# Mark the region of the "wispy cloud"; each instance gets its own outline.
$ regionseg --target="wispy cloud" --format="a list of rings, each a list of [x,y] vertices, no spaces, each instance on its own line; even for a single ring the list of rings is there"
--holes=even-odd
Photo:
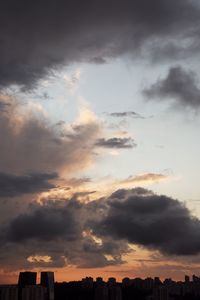
[[[146,118],[137,113],[133,111],[126,111],[124,112],[117,112],[109,113],[108,115],[112,117],[121,118],[127,117],[139,119],[143,119]]]
[[[169,179],[169,177],[168,175],[152,173],[147,173],[143,174],[134,176],[130,176],[126,179],[119,181],[118,182],[119,186],[123,187],[123,186],[125,187],[133,185],[147,184],[151,183],[155,183]]]
[[[64,73],[63,78],[67,85],[67,87],[71,95],[74,95],[78,88],[79,83],[81,78],[82,70],[80,69],[75,70],[72,74],[65,74]]]
[[[122,149],[130,149],[136,147],[137,145],[133,139],[129,137],[127,138],[114,137],[112,138],[106,139],[104,138],[98,139],[96,143],[96,146],[101,147],[107,148]]]

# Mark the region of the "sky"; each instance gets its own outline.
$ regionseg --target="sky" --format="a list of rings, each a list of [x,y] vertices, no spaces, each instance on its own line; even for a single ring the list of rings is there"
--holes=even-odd
[[[116,277],[118,281],[125,277],[154,277],[183,279],[184,275],[199,275],[200,259],[200,209],[199,158],[200,95],[199,56],[200,8],[198,0],[97,0],[21,1],[10,0],[0,4],[0,169],[0,283],[16,283],[19,271],[30,270],[36,271],[53,270],[57,281],[78,280],[86,276]]]

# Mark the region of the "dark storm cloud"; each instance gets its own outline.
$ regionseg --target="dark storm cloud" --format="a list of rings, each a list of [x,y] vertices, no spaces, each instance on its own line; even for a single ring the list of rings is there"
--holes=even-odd
[[[128,117],[143,119],[144,117],[137,113],[133,111],[128,111],[124,112],[114,112],[109,114],[110,116],[119,118]]]
[[[100,147],[111,148],[121,149],[126,148],[124,149],[132,148],[136,147],[136,144],[132,138],[119,138],[116,137],[108,139],[103,138],[99,139],[96,143],[96,146]]]
[[[108,210],[101,220],[95,224],[96,227],[94,231],[98,236],[106,235],[111,236],[116,239],[126,239],[129,243],[137,244],[152,249],[160,250],[163,254],[184,255],[194,255],[200,253],[200,243],[199,239],[200,231],[200,220],[192,216],[187,208],[180,202],[169,197],[157,195],[144,189],[134,189],[129,191],[125,190],[120,190],[116,192],[107,199],[108,203]]]
[[[43,204],[35,204],[29,207],[26,213],[22,213],[8,222],[1,225],[0,252],[0,263],[2,266],[23,267],[43,266],[43,262],[31,262],[27,261],[27,257],[33,256],[49,256],[53,259],[47,266],[52,266],[61,267],[67,264],[74,265],[81,267],[101,267],[109,265],[117,265],[123,263],[123,255],[131,251],[129,244],[132,243],[153,250],[158,250],[165,255],[182,256],[198,255],[200,252],[200,243],[199,239],[200,231],[200,220],[192,216],[189,210],[180,202],[169,197],[161,195],[157,195],[150,191],[143,188],[136,188],[131,190],[118,190],[107,198],[103,198],[90,202],[84,203],[76,199],[75,197],[66,201],[48,201]],[[13,250],[14,248],[15,254],[13,260]]]
[[[0,197],[12,197],[19,196],[25,194],[41,192],[55,187],[52,183],[49,182],[49,180],[56,179],[58,176],[54,173],[50,174],[42,173],[36,173],[25,175],[17,176],[19,175],[9,174],[0,172]]]
[[[49,201],[42,205],[36,204],[31,206],[27,212],[16,217],[7,226],[3,226],[1,233],[0,265],[9,266],[11,265],[21,267],[43,266],[44,262],[40,262],[34,261],[31,263],[27,261],[27,257],[31,257],[38,256],[49,256],[53,259],[47,266],[63,267],[66,264],[73,264],[79,267],[103,267],[107,265],[114,265],[123,263],[121,256],[124,253],[128,252],[128,247],[127,243],[123,244],[120,239],[115,241],[110,237],[103,238],[102,242],[98,243],[93,236],[90,229],[86,225],[88,217],[88,206],[73,198],[67,201]],[[105,255],[111,255],[114,259],[108,260]],[[15,262],[13,259],[13,245],[15,250]],[[93,211],[93,215],[96,213]]]
[[[78,239],[81,233],[79,223],[79,221],[76,222],[76,217],[79,217],[79,212],[81,208],[81,204],[75,200],[73,201],[69,201],[65,206],[60,206],[55,204],[47,205],[46,207],[38,206],[29,214],[19,215],[11,224],[8,233],[9,240],[19,243],[26,240],[37,239],[44,241],[45,240],[55,240],[61,238],[65,238],[69,240]]]
[[[176,101],[174,102],[184,107],[200,108],[200,87],[199,87],[196,74],[194,72],[185,70],[181,66],[177,66],[169,69],[169,71],[166,78],[160,79],[154,84],[149,88],[143,91],[144,95],[148,98],[156,98],[160,100],[158,101],[162,101],[165,99],[170,99]]]
[[[187,50],[186,41],[189,37],[193,44],[197,44],[196,48],[199,49],[198,40],[200,10],[197,1],[181,0],[172,1],[162,0],[154,0],[150,1],[142,0],[106,0],[98,1],[62,0],[58,2],[51,0],[36,1],[28,2],[24,0],[19,1],[9,0],[0,3],[0,39],[1,43],[0,54],[0,86],[6,86],[12,84],[17,84],[27,88],[33,86],[37,80],[65,63],[82,62],[104,63],[111,58],[126,54],[133,56],[151,51],[152,45],[162,54],[163,49],[160,45],[169,40],[176,44],[178,39],[179,45],[183,44],[183,48]]]

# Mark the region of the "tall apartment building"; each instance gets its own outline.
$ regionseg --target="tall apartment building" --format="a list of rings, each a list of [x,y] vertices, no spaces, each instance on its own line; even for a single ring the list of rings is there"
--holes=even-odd
[[[20,272],[18,280],[18,300],[22,300],[22,292],[23,288],[25,288],[27,286],[36,286],[37,277],[37,273],[35,272]]]
[[[35,272],[20,272],[18,282],[18,287],[22,288],[23,287],[27,286],[36,285],[37,275],[37,273]]]
[[[47,289],[47,300],[54,300],[54,273],[52,272],[41,272],[41,278],[40,282],[41,286],[46,287]]]

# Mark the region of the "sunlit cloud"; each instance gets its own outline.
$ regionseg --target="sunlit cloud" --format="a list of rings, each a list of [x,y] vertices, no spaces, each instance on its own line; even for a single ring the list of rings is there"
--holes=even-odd
[[[169,176],[168,175],[152,173],[147,173],[143,174],[134,176],[130,176],[126,179],[119,181],[118,182],[119,186],[125,187],[129,187],[135,185],[133,186],[140,185],[144,185],[148,184],[157,183],[168,180],[169,178]]]
[[[33,256],[29,256],[27,259],[28,262],[32,263],[36,263],[41,262],[48,263],[52,262],[52,258],[49,256],[44,256],[37,255]]]

